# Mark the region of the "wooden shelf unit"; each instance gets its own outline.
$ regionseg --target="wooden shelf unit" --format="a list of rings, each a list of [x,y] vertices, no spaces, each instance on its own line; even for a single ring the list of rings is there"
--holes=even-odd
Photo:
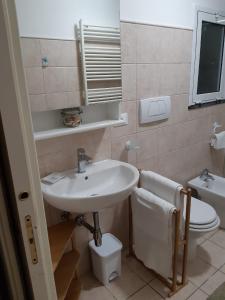
[[[81,288],[81,284],[78,278],[77,273],[77,268],[79,259],[79,255],[78,251],[74,248],[72,239],[73,231],[74,233],[75,223],[72,221],[66,221],[50,227],[49,226],[48,231],[49,239],[52,262],[53,269],[57,294],[59,300],[69,299],[74,300],[78,300],[80,294]],[[65,251],[71,242],[72,247],[72,251],[65,253]]]
[[[75,300],[79,299],[80,292],[81,288],[81,283],[79,279],[74,278],[73,281],[72,281],[66,297],[65,299],[68,300]]]
[[[70,242],[74,229],[74,222],[70,221],[65,222],[55,225],[48,228],[48,232],[50,247],[51,254],[53,267],[53,271],[55,271],[63,255],[66,248]]]

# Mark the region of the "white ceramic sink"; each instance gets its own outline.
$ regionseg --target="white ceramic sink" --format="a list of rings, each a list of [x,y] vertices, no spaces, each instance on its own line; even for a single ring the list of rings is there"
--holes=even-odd
[[[135,167],[127,163],[114,160],[105,160],[88,165],[85,173],[78,174],[74,169],[63,172],[61,173],[66,176],[54,184],[41,183],[44,198],[48,203],[57,208],[65,211],[81,213],[92,212],[101,210],[105,208],[110,207],[126,199],[132,191],[132,190],[137,184],[139,177],[139,172]]]

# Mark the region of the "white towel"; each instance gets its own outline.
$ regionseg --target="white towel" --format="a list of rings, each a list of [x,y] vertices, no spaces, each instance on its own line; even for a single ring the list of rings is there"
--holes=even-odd
[[[225,131],[223,131],[219,133],[214,135],[211,141],[211,146],[213,146],[215,150],[216,148],[217,150],[221,149],[225,149]]]
[[[182,211],[183,209],[183,197],[180,192],[183,187],[182,185],[165,177],[151,171],[142,171],[140,177],[141,187],[147,190],[161,198],[169,202],[174,205]]]
[[[134,246],[133,244],[134,251],[138,259],[140,259],[147,267],[156,271],[160,274],[165,277],[171,276],[173,251],[173,240],[172,236],[173,230],[173,213],[176,208],[170,203],[160,198],[147,190],[140,188],[135,188],[132,200],[133,228],[133,238]]]

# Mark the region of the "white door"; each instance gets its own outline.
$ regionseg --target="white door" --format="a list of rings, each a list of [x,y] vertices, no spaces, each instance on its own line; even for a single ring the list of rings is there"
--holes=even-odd
[[[34,297],[36,300],[53,300],[57,299],[52,269],[51,260],[42,195],[40,187],[38,167],[32,131],[32,127],[29,104],[25,83],[24,72],[22,62],[14,1],[0,0],[0,64],[1,68],[0,73],[0,111],[7,150],[16,203],[26,256]],[[31,231],[29,226],[32,226],[34,237],[34,243],[29,239]],[[19,198],[23,192],[28,193],[27,197],[23,193],[24,199]],[[36,249],[37,257],[35,257],[35,247]]]

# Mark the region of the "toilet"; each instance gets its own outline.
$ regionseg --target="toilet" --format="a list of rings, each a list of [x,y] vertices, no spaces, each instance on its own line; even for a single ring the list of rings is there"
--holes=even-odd
[[[204,202],[193,197],[192,196],[191,205],[190,221],[189,230],[189,261],[193,260],[196,256],[197,248],[197,240],[205,234],[212,231],[216,230],[220,225],[220,219],[215,210],[212,206]],[[184,212],[184,218],[185,216],[185,210]]]
[[[220,226],[223,229],[225,229],[225,178],[211,173],[208,174],[212,177],[213,177],[213,180],[207,181],[201,180],[201,177],[199,176],[189,181],[188,184],[191,188],[197,192],[198,198],[202,201],[207,203],[214,208],[218,215],[221,221]]]

